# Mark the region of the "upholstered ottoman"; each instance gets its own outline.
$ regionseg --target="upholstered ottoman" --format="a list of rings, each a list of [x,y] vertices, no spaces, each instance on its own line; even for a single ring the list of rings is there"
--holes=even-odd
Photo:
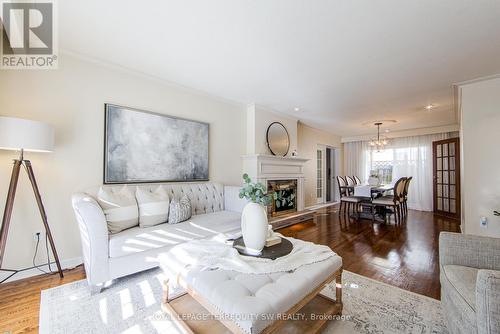
[[[169,281],[165,281],[164,290],[163,310],[169,313],[189,333],[230,331],[234,333],[269,333],[277,331],[304,333],[318,332],[335,315],[340,315],[342,311],[341,286],[342,259],[336,255],[315,263],[306,264],[291,271],[266,274],[252,274],[195,265],[189,265],[177,274],[175,283],[183,287],[188,295],[179,296],[174,299],[168,299]],[[335,280],[336,284],[336,300],[332,300],[325,296],[319,294],[326,285]],[[203,307],[211,317],[198,316],[200,321],[194,321],[192,313],[188,318],[180,313],[204,312]],[[166,253],[160,260],[160,265],[167,273],[171,271]],[[220,323],[218,328],[213,322]],[[202,307],[196,308],[195,304]]]

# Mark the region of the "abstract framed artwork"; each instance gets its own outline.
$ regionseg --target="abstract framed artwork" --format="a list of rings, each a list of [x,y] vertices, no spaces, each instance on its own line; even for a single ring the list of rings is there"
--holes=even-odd
[[[200,181],[209,180],[209,124],[121,106],[110,104],[105,104],[104,167],[104,184]]]

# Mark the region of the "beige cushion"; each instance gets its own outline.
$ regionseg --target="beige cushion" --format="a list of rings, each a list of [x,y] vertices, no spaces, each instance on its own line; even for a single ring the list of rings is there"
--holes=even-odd
[[[141,188],[137,188],[136,195],[139,211],[139,226],[143,228],[153,226],[167,222],[170,202],[167,191],[160,185],[156,190],[151,189],[149,190]]]
[[[383,197],[375,199],[372,202],[372,204],[377,205],[384,205],[389,206],[394,205],[394,201],[393,197]]]
[[[97,196],[97,200],[105,215],[109,233],[113,234],[138,225],[139,221],[138,218],[139,218],[137,202],[134,193],[127,187],[126,186],[119,188],[107,188],[101,187],[98,192]]]
[[[341,201],[355,203],[361,202],[361,200],[359,198],[350,196],[344,196],[346,197],[341,197]]]
[[[174,199],[170,202],[170,210],[168,222],[170,224],[176,224],[188,220],[191,216],[192,209],[191,206],[191,202],[188,196],[184,195],[180,200]]]
[[[461,266],[457,265],[445,265],[443,267],[445,276],[451,284],[473,310],[476,310],[476,284],[478,269],[470,267]]]
[[[224,210],[224,202],[225,198],[224,189],[225,187],[221,184],[212,182],[194,183],[177,182],[175,183],[162,183],[161,185],[168,193],[170,200],[174,198],[180,198],[184,195],[186,195],[190,198],[192,206],[192,215],[198,215],[206,213],[215,212]],[[101,187],[114,189],[123,187],[123,185],[105,185],[103,186],[91,187],[86,189],[84,192],[96,199],[98,191]],[[128,189],[133,189],[134,195],[137,187],[147,190],[155,189],[161,184],[141,184],[139,185],[128,185]],[[236,193],[236,199],[239,199]]]

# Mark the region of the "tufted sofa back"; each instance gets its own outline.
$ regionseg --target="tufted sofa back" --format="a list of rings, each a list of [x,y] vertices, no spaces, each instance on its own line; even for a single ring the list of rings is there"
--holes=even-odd
[[[222,184],[211,182],[206,182],[202,183],[165,183],[161,184],[121,185],[104,185],[101,187],[115,191],[119,191],[125,186],[135,193],[137,187],[147,191],[154,191],[160,186],[167,190],[170,196],[170,199],[175,198],[179,199],[181,197],[185,194],[190,198],[192,206],[192,214],[196,215],[215,212],[224,210],[224,187]],[[95,187],[84,192],[93,197],[96,198],[98,192],[100,187]]]

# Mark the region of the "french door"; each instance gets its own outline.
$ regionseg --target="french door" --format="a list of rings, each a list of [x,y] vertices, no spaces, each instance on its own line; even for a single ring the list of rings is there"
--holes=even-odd
[[[325,174],[324,176],[325,164],[324,156],[325,154],[325,149],[321,147],[318,147],[317,152],[317,181],[316,188],[317,196],[316,194],[317,199],[317,203],[324,203],[324,197],[325,199],[324,193],[325,189],[324,188],[324,182]]]
[[[453,218],[460,219],[460,161],[459,138],[449,139],[433,142],[433,189],[434,213]]]

